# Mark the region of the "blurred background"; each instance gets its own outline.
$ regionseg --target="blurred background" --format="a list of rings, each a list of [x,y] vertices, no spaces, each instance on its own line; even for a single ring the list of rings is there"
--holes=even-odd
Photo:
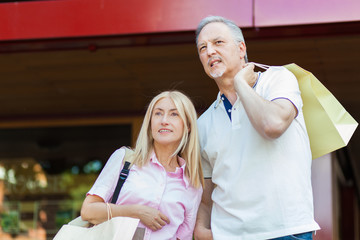
[[[297,1],[275,0],[229,0],[225,1],[203,0],[170,1],[166,0],[56,0],[44,1],[0,1],[0,239],[26,239],[39,240],[52,239],[61,226],[77,216],[83,200],[111,153],[121,146],[133,146],[149,100],[160,91],[171,89],[179,89],[191,97],[200,115],[217,97],[217,85],[206,76],[199,61],[195,44],[195,28],[201,19],[209,15],[220,15],[235,21],[242,29],[245,37],[249,61],[272,65],[295,63],[314,74],[334,95],[356,120],[360,120],[360,82],[358,62],[360,55],[360,2],[356,0],[307,0]],[[348,146],[313,160],[312,178],[314,195],[315,217],[322,229],[316,233],[315,240],[360,240],[360,132],[356,130]]]

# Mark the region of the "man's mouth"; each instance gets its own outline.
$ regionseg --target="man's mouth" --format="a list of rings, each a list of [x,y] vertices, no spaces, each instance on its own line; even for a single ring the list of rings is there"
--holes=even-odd
[[[221,62],[221,59],[220,58],[216,58],[214,59],[209,59],[209,66],[212,67]]]

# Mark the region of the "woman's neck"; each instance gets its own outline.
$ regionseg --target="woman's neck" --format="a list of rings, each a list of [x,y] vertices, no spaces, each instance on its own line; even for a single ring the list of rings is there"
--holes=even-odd
[[[154,144],[154,149],[156,156],[158,160],[166,170],[166,171],[170,172],[174,172],[179,165],[177,157],[177,155],[173,155],[176,149],[176,148],[168,146],[165,146]]]

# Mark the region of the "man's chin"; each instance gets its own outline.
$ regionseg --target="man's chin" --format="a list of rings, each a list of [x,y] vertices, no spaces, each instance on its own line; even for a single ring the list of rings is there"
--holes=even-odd
[[[225,71],[213,71],[215,72],[210,72],[210,76],[214,79],[221,78],[223,75]]]

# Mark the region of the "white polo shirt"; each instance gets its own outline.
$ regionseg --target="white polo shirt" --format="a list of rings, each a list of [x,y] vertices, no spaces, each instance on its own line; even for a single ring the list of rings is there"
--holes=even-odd
[[[210,177],[216,186],[212,195],[213,204],[211,219],[211,226],[214,239],[259,240],[312,231],[319,229],[318,224],[314,221],[313,210],[313,201],[311,181],[311,164],[312,160],[309,142],[302,111],[302,101],[297,81],[294,75],[284,67],[272,67],[262,74],[254,89],[260,96],[269,101],[279,98],[285,98],[290,100],[298,110],[298,115],[283,135],[273,140],[263,138],[252,126],[239,99],[235,103],[231,110],[231,122],[227,114],[219,94],[217,99],[198,120],[204,177]]]

